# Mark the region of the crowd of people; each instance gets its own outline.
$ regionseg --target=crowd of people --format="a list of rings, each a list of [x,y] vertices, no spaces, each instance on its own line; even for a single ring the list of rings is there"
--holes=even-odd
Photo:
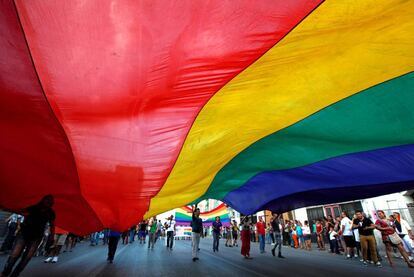
[[[316,246],[319,251],[327,250],[334,255],[344,255],[346,259],[359,259],[365,266],[372,264],[382,268],[381,259],[378,249],[380,243],[384,244],[387,259],[390,265],[394,265],[392,258],[398,252],[405,261],[408,267],[414,268],[413,256],[414,242],[414,235],[407,221],[397,212],[387,216],[383,211],[377,210],[375,223],[361,211],[356,211],[352,218],[345,212],[335,218],[331,216],[318,219],[312,222],[295,220],[285,220],[278,214],[274,213],[267,224],[261,216],[255,224],[251,216],[244,216],[240,222],[233,221],[226,225],[221,222],[220,217],[216,217],[211,227],[211,233],[213,238],[212,247],[213,252],[218,252],[220,247],[220,240],[225,239],[225,247],[239,247],[238,240],[242,241],[240,252],[245,259],[252,259],[250,254],[251,242],[259,242],[258,246],[261,254],[266,254],[266,244],[270,244],[271,255],[283,259],[282,246],[312,251],[312,240],[316,242]],[[71,252],[79,241],[89,241],[91,248],[101,243],[108,246],[107,262],[113,263],[119,241],[123,244],[133,244],[137,238],[139,244],[146,244],[149,250],[153,249],[160,237],[164,237],[167,251],[173,249],[176,232],[176,222],[173,215],[165,219],[163,223],[155,217],[142,221],[123,232],[108,229],[85,236],[77,236],[54,226],[55,214],[53,210],[54,200],[53,196],[47,195],[39,203],[10,216],[7,220],[8,226],[8,233],[1,247],[0,252],[10,254],[0,277],[18,276],[33,256],[45,256],[44,263],[58,263],[60,252]],[[191,226],[192,232],[192,258],[194,262],[199,260],[200,245],[200,239],[207,235],[207,231],[200,217],[200,209],[193,205]],[[381,233],[382,241],[378,241],[374,235],[374,229]]]
[[[334,219],[330,216],[316,220],[310,224],[308,221],[301,222],[298,220],[283,220],[275,213],[265,229],[263,219],[259,217],[259,221],[255,224],[247,220],[242,224],[243,230],[249,234],[242,235],[242,242],[249,245],[250,241],[254,242],[258,241],[260,253],[265,253],[265,242],[272,245],[271,251],[273,256],[275,256],[275,249],[279,247],[278,256],[283,257],[281,254],[281,245],[289,246],[295,249],[312,250],[312,240],[316,241],[317,249],[320,251],[328,250],[331,254],[345,255],[346,259],[360,259],[363,265],[374,264],[379,267],[382,266],[378,248],[378,243],[383,243],[386,250],[386,257],[392,267],[393,265],[392,258],[398,251],[407,264],[408,267],[413,268],[414,264],[413,260],[414,236],[410,227],[407,221],[403,219],[399,213],[395,212],[387,217],[383,211],[379,210],[377,214],[378,219],[374,222],[361,211],[356,211],[352,220],[345,211],[339,216]],[[381,233],[382,241],[378,242],[374,235],[374,230],[378,230]],[[250,258],[248,252],[242,251],[243,256]],[[325,247],[329,244],[329,248]]]
[[[383,210],[378,210],[376,214],[377,218],[374,222],[361,211],[356,211],[351,219],[346,212],[342,212],[341,216],[334,218],[330,216],[319,219],[311,223],[307,221],[301,222],[297,220],[283,220],[280,215],[273,213],[269,223],[265,224],[263,217],[259,217],[258,221],[255,225],[249,216],[242,218],[240,225],[234,221],[230,225],[224,227],[219,218],[212,224],[213,242],[213,252],[218,252],[220,237],[225,237],[227,247],[237,246],[237,238],[240,230],[241,246],[241,253],[244,258],[251,259],[250,250],[251,242],[259,241],[259,250],[261,254],[265,253],[266,242],[271,244],[271,254],[276,257],[276,249],[279,258],[285,258],[282,254],[282,245],[288,246],[295,249],[312,250],[312,239],[316,241],[317,249],[321,251],[328,250],[331,254],[344,255],[346,259],[359,259],[365,267],[370,263],[382,268],[381,262],[382,258],[379,254],[378,243],[385,244],[386,256],[390,266],[394,266],[392,258],[398,251],[409,268],[414,268],[413,254],[414,244],[414,235],[407,221],[403,219],[399,213],[395,212],[387,217]],[[198,208],[193,208],[193,231],[197,234],[200,227],[194,227],[198,226],[199,212]],[[199,240],[198,236],[193,241],[193,260],[199,260],[198,256],[194,253],[194,249],[198,249]],[[374,234],[374,229],[381,233],[381,241],[377,241]],[[329,248],[324,247],[329,243]]]

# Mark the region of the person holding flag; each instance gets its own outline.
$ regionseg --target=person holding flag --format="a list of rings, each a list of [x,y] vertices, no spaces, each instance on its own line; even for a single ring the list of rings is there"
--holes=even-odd
[[[200,209],[196,207],[198,206],[193,206],[192,209],[192,220],[191,224],[192,230],[192,259],[194,262],[198,260],[199,260],[198,253],[199,253],[199,249],[200,237],[203,237],[203,227],[202,220],[200,217]]]

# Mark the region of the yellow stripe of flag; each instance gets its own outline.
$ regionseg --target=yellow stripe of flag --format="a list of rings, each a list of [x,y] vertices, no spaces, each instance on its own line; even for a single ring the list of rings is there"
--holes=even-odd
[[[361,1],[338,1],[332,0],[324,3],[309,16],[285,38],[257,61],[220,90],[204,107],[192,127],[175,166],[165,184],[157,195],[152,199],[148,216],[176,207],[182,206],[200,197],[208,188],[217,172],[235,156],[255,141],[288,126],[337,101],[381,82],[408,72],[414,70],[414,1],[369,0]]]

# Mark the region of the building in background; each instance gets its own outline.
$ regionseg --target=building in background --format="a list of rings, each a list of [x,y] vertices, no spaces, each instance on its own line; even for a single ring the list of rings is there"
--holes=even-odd
[[[208,200],[203,200],[197,204],[198,208],[200,208],[200,212],[207,212],[212,210],[222,204],[222,202],[218,200],[212,199],[206,199]]]
[[[376,217],[375,210],[383,210],[388,215],[394,212],[399,212],[404,219],[408,221],[411,226],[414,226],[414,191],[405,191],[403,192],[390,194],[377,197],[359,200],[315,206],[302,208],[294,210],[289,218],[299,220],[302,222],[306,220],[313,221],[317,219],[325,217],[329,215],[335,217],[340,215],[343,210],[349,213],[347,214],[353,215],[356,210],[363,210],[366,214],[375,219]]]

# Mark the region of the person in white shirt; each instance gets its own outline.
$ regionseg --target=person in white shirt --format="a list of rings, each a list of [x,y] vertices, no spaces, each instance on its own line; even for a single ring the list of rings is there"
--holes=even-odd
[[[8,230],[7,235],[0,249],[0,252],[4,253],[8,253],[13,247],[14,242],[18,233],[20,229],[20,224],[23,223],[23,219],[24,217],[18,214],[13,213],[13,214],[9,216],[6,220]]]
[[[311,232],[310,227],[307,220],[304,222],[304,226],[302,226],[303,237],[304,239],[306,250],[310,251],[311,249]]]
[[[396,220],[395,220],[394,224],[396,231],[397,234],[399,235],[403,242],[404,247],[407,252],[410,256],[414,253],[414,236],[411,228],[407,221],[402,218],[401,217],[400,213],[394,211],[393,215]]]
[[[340,254],[338,246],[337,239],[338,233],[334,231],[334,227],[332,226],[330,226],[329,234],[329,238],[331,242],[330,244],[331,248],[331,253],[333,253]]]
[[[172,250],[174,238],[175,232],[175,226],[176,222],[174,220],[174,216],[172,215],[168,218],[167,223],[167,249],[170,248],[168,249]]]
[[[341,229],[343,238],[345,242],[346,248],[347,259],[351,258],[353,255],[355,258],[359,257],[355,254],[354,247],[355,249],[355,242],[352,229],[352,222],[349,218],[346,212],[345,211],[341,213]]]

